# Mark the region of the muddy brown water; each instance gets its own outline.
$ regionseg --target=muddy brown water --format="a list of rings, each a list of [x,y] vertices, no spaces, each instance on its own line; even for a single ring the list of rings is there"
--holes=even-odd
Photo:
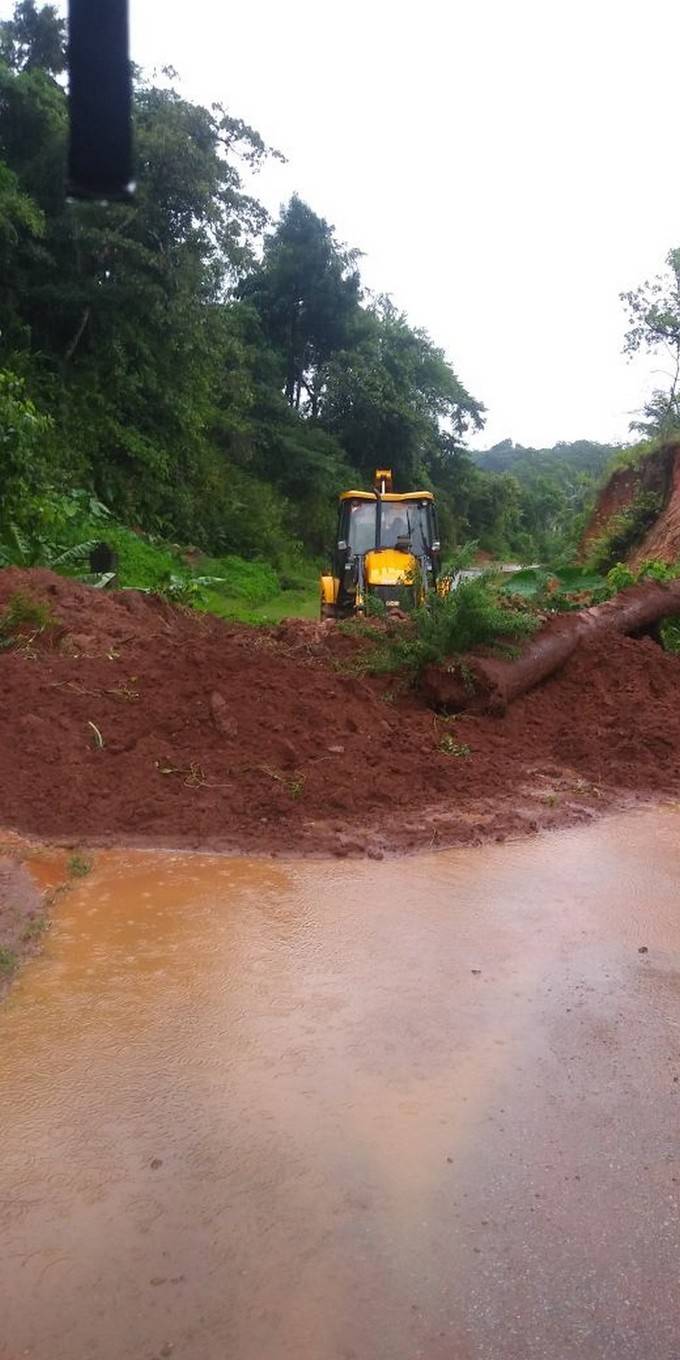
[[[43,956],[30,962],[0,1012],[0,1358],[6,1360],[324,1360],[565,1360],[569,1357],[674,1360],[680,1355],[680,810],[666,808],[534,840],[383,863],[268,862],[121,852],[98,854],[95,871],[60,902]]]

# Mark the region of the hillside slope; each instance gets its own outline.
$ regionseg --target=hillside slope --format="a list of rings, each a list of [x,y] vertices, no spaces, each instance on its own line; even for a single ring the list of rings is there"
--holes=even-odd
[[[587,560],[609,542],[613,544],[620,540],[622,545],[620,555],[633,567],[652,559],[672,564],[680,559],[680,443],[677,439],[665,443],[639,458],[637,462],[616,468],[600,491],[580,545],[580,558]],[[639,532],[634,528],[639,521]]]

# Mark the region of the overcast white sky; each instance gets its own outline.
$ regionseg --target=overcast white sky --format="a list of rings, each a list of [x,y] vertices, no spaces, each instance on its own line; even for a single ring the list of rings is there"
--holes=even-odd
[[[295,190],[334,225],[341,239],[365,251],[361,272],[369,288],[390,292],[414,324],[425,326],[453,362],[462,380],[490,410],[482,445],[507,437],[542,446],[561,438],[626,439],[630,412],[643,401],[656,362],[631,365],[620,355],[625,319],[617,294],[660,270],[669,247],[680,244],[680,211],[676,191],[680,107],[674,63],[680,44],[680,6],[673,0],[442,0],[349,0],[294,6],[275,0],[131,0],[132,57],[147,68],[169,63],[179,70],[186,94],[204,101],[219,99],[285,153],[289,164],[268,168],[258,177],[258,193],[273,211]]]

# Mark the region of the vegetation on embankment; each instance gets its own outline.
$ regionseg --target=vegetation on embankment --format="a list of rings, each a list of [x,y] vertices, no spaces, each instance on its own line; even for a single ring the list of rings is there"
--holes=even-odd
[[[193,544],[211,557],[267,562],[280,580],[304,578],[333,541],[337,491],[369,483],[375,466],[392,466],[399,489],[423,484],[437,491],[443,542],[450,547],[471,537],[495,555],[531,560],[564,549],[597,446],[556,446],[560,472],[543,468],[538,479],[516,465],[499,467],[465,452],[465,438],[483,425],[484,411],[437,344],[385,297],[372,297],[361,284],[359,252],[338,241],[330,225],[295,197],[274,224],[243,178],[276,154],[249,125],[219,106],[205,108],[186,99],[165,76],[155,84],[135,73],[134,114],[138,191],[132,204],[66,203],[63,191],[68,103],[63,85],[65,28],[52,7],[19,0],[13,18],[0,23],[0,437],[3,465],[0,541],[5,542],[13,524],[30,540],[43,533],[45,498],[78,489],[109,508],[116,522],[169,543]],[[255,613],[267,601],[247,599]],[[124,558],[131,540],[118,544]]]
[[[518,488],[522,531],[526,538],[524,558],[554,563],[569,561],[575,556],[580,536],[593,507],[603,473],[620,451],[619,446],[602,444],[587,440],[560,442],[549,448],[529,448],[507,439],[484,451],[474,452],[472,456],[477,468],[511,478]]]
[[[103,542],[115,556],[115,586],[159,593],[174,601],[247,622],[273,622],[287,614],[311,617],[318,613],[318,566],[300,556],[276,567],[261,559],[245,560],[232,554],[209,558],[194,548],[187,549],[120,524],[99,500],[83,489],[66,493],[48,492],[25,501],[17,516],[0,526],[0,566],[44,566],[103,588],[109,584],[107,572],[89,573],[90,551]]]
[[[4,478],[3,530],[20,515],[23,530],[35,530],[35,506],[49,490],[84,487],[125,525],[223,557],[261,558],[285,574],[291,561],[318,557],[333,540],[336,492],[367,481],[376,465],[393,466],[398,486],[423,483],[439,488],[444,532],[450,542],[460,533],[511,539],[517,517],[513,489],[506,480],[479,474],[463,450],[466,433],[481,426],[484,408],[466,389],[442,351],[386,298],[371,297],[362,289],[357,252],[338,242],[331,226],[295,197],[274,225],[242,177],[276,155],[254,130],[220,106],[205,108],[186,99],[164,78],[154,85],[135,73],[134,116],[138,188],[133,204],[66,203],[63,189],[68,105],[63,84],[65,27],[52,7],[19,0],[13,18],[0,24],[0,416]],[[455,500],[451,491],[460,481],[466,494]]]
[[[680,432],[640,444],[618,455],[609,467],[580,543],[580,557],[592,570],[605,572],[617,564],[629,562],[638,569],[645,560],[657,560],[670,565],[680,559]]]

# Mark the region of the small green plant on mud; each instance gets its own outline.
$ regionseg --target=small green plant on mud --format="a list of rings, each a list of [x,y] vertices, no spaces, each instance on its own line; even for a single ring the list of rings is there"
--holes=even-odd
[[[69,875],[74,878],[85,877],[92,871],[92,861],[75,852],[69,859],[67,865]]]
[[[293,799],[300,799],[304,790],[306,775],[302,772],[296,771],[292,775],[288,775],[272,767],[263,765],[259,767],[264,773],[277,782],[285,786]]]
[[[442,736],[438,744],[438,748],[441,753],[448,755],[465,758],[471,754],[471,747],[465,743],[455,741],[451,734],[447,733]]]
[[[662,623],[660,627],[660,634],[663,647],[665,651],[675,655],[680,654],[680,619],[669,619]]]
[[[22,641],[31,640],[44,631],[54,620],[48,605],[35,600],[18,590],[10,596],[6,607],[0,616],[0,647],[15,647]]]
[[[22,941],[27,944],[39,939],[47,930],[49,925],[49,921],[47,917],[40,915],[36,915],[30,922],[23,932]]]
[[[6,976],[15,970],[17,962],[16,955],[11,951],[0,946],[0,976]]]

